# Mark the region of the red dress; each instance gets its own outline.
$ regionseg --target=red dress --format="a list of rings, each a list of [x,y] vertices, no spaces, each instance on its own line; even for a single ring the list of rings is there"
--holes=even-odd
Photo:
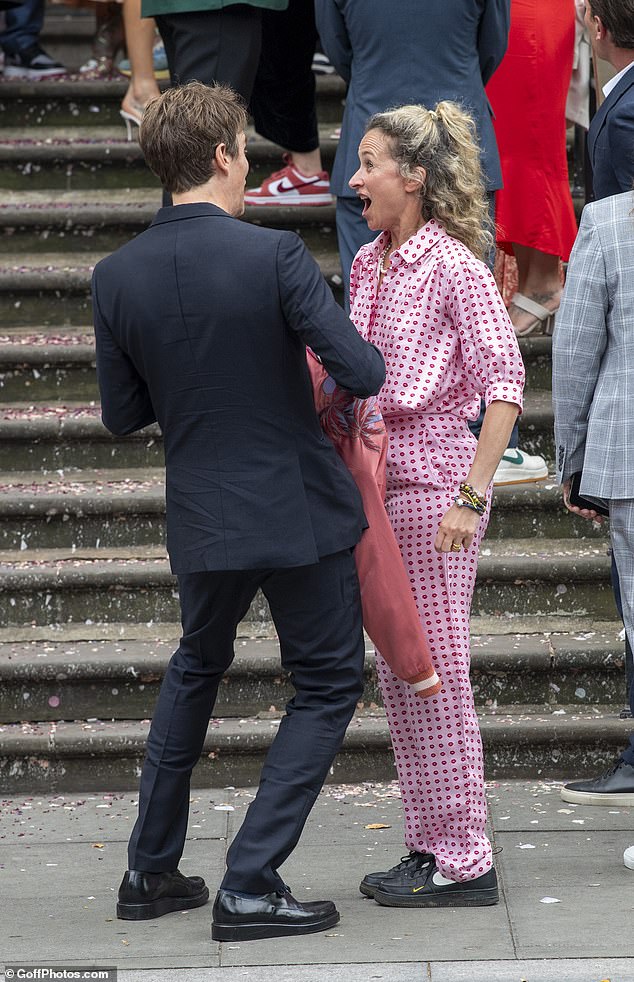
[[[505,57],[486,89],[495,115],[494,123],[501,161],[504,188],[496,193],[496,218],[498,246],[511,255],[514,242],[567,260],[578,230],[570,193],[566,149],[565,104],[571,77],[575,34],[575,0],[512,0],[509,45]]]

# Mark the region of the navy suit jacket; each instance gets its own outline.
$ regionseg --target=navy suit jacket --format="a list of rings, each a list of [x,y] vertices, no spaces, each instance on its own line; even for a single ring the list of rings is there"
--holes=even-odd
[[[588,151],[592,169],[594,198],[600,199],[631,190],[634,182],[634,66],[632,66],[606,98],[592,120],[588,134]]]
[[[166,465],[167,545],[174,573],[210,570],[278,568],[311,564],[322,556],[355,546],[366,523],[357,486],[321,429],[314,406],[304,347],[309,343],[338,384],[362,397],[377,393],[384,380],[384,360],[376,348],[364,341],[335,301],[314,260],[294,232],[263,229],[235,219],[209,203],[163,207],[148,230],[96,265],[92,281],[98,376],[104,425],[115,434],[128,434],[157,420],[163,432]]]
[[[417,103],[431,108],[439,101],[452,100],[461,104],[475,119],[481,147],[483,170],[489,191],[502,187],[501,171],[490,106],[484,88],[501,61],[507,47],[510,22],[510,0],[315,0],[318,31],[325,51],[341,76],[349,83],[341,135],[331,179],[333,194],[352,198],[356,194],[348,188],[348,181],[358,167],[357,149],[371,114],[404,104]]]

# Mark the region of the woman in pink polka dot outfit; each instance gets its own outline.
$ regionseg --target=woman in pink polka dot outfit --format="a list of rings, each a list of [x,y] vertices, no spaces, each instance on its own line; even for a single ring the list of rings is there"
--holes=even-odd
[[[486,810],[481,739],[470,682],[470,611],[480,542],[487,527],[491,482],[522,404],[524,370],[515,334],[485,259],[491,249],[487,204],[472,120],[456,104],[444,101],[431,111],[421,106],[408,106],[372,116],[359,149],[360,167],[349,183],[363,202],[368,227],[382,233],[358,252],[351,270],[351,316],[363,337],[377,345],[385,357],[388,377],[378,399],[389,435],[386,506],[399,544],[443,691],[423,703],[394,675],[377,652],[377,664],[395,755],[403,802],[408,856],[390,871],[368,874],[360,885],[363,893],[388,906],[463,906],[495,904],[498,900],[497,879],[485,830]],[[481,395],[488,405],[479,441],[471,435],[467,423],[478,416]]]

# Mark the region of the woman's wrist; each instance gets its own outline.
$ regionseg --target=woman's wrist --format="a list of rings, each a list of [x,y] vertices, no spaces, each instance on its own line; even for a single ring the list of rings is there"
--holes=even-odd
[[[459,486],[458,498],[456,502],[462,501],[466,505],[470,507],[481,515],[486,511],[487,505],[486,493],[480,493],[470,483],[463,481]]]
[[[475,505],[469,501],[465,500],[461,495],[456,495],[454,502],[458,508],[466,508],[472,511],[478,515],[478,517],[481,517],[483,513],[480,508]]]

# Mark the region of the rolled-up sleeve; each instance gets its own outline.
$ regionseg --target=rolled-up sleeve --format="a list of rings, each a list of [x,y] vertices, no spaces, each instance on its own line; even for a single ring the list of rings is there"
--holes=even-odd
[[[485,264],[474,259],[472,263],[442,263],[439,268],[447,313],[451,318],[458,332],[464,366],[472,377],[487,406],[494,401],[513,402],[522,412],[525,372],[517,338],[492,274]]]

